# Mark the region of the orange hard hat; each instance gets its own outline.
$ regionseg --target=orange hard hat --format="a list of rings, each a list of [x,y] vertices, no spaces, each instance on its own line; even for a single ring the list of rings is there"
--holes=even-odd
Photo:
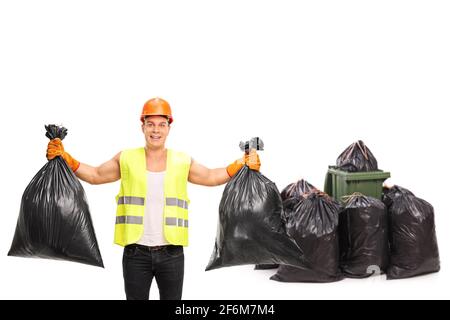
[[[173,122],[172,111],[171,113],[171,108],[168,102],[163,99],[159,98],[152,98],[145,103],[142,110],[141,118],[141,122],[145,122],[144,121],[145,116],[156,115],[165,116],[168,118],[169,124]]]

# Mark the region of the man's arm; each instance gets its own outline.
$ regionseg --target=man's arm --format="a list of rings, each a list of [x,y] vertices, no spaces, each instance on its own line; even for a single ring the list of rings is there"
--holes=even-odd
[[[246,164],[250,169],[254,170],[259,171],[261,163],[258,155],[255,149],[252,149],[249,154],[245,154],[242,158],[235,161],[228,166],[223,168],[210,169],[198,163],[192,159],[191,165],[188,178],[188,181],[192,183],[207,186],[214,186],[221,185],[227,182]]]
[[[47,152],[46,156],[48,160],[52,160],[57,156],[61,156],[78,178],[91,184],[102,184],[116,181],[120,179],[120,152],[116,155],[112,159],[97,167],[93,167],[86,164],[81,163],[65,151],[61,139],[56,138],[49,141],[47,148]]]
[[[75,171],[75,175],[80,179],[84,181],[94,185],[108,183],[116,181],[120,179],[120,152],[110,160],[104,163],[97,167],[93,167],[81,162],[79,168]]]
[[[231,179],[227,171],[227,167],[214,169],[210,169],[200,164],[192,159],[192,161],[189,172],[188,181],[195,184],[207,186],[216,186],[221,185],[227,182]]]

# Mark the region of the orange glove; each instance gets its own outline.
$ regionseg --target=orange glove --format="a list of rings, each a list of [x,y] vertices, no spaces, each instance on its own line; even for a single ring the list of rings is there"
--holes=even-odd
[[[80,162],[76,160],[68,153],[64,151],[64,148],[62,142],[59,138],[57,138],[50,140],[48,144],[47,153],[47,160],[51,160],[58,156],[61,156],[66,162],[72,170],[74,172],[79,168],[80,164]]]
[[[235,161],[226,168],[227,172],[230,177],[232,177],[245,165],[246,165],[251,169],[257,171],[259,171],[261,165],[260,161],[259,156],[256,151],[256,149],[251,149],[249,154],[245,154],[242,158]]]

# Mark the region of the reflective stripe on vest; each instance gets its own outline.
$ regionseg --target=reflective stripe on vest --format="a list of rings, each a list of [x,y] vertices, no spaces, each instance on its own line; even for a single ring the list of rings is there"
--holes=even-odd
[[[171,226],[188,227],[188,220],[181,219],[172,217],[167,217],[165,220],[165,224]]]
[[[143,217],[137,216],[116,216],[116,224],[143,224]],[[126,197],[118,197],[118,204],[127,204],[144,205],[145,199],[140,197],[133,197],[130,196]],[[179,219],[171,217],[167,217],[165,220],[166,225],[173,226],[179,226],[188,227],[188,220],[183,219]],[[188,209],[188,205],[187,201],[175,198],[166,198],[166,205],[171,206],[179,206],[177,207]]]
[[[188,209],[188,205],[187,201],[181,200],[183,199],[171,198],[166,198],[166,205],[169,206],[177,206],[181,208]]]
[[[137,216],[117,216],[116,219],[116,224],[142,224],[143,222],[143,217]]]
[[[127,204],[140,205],[144,206],[145,200],[145,198],[139,197],[127,196],[123,196],[118,198],[118,205],[123,204]]]

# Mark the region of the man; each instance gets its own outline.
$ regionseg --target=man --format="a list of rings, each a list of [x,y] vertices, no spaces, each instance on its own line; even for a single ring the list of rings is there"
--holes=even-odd
[[[115,243],[124,247],[123,262],[123,274],[127,299],[148,300],[151,283],[155,276],[161,299],[181,300],[184,271],[184,259],[183,246],[188,246],[188,205],[190,201],[187,194],[187,182],[208,186],[216,186],[226,183],[245,165],[258,172],[260,165],[260,160],[255,150],[224,168],[210,169],[191,159],[187,154],[166,148],[165,143],[173,119],[170,105],[163,99],[155,98],[146,102],[141,113],[142,130],[146,142],[145,147],[127,150],[118,153],[110,160],[97,167],[93,167],[75,160],[64,148],[60,139],[53,139],[48,143],[47,158],[50,160],[57,156],[62,156],[78,178],[91,184],[101,184],[121,180],[120,191],[116,198],[117,208],[115,231]]]

